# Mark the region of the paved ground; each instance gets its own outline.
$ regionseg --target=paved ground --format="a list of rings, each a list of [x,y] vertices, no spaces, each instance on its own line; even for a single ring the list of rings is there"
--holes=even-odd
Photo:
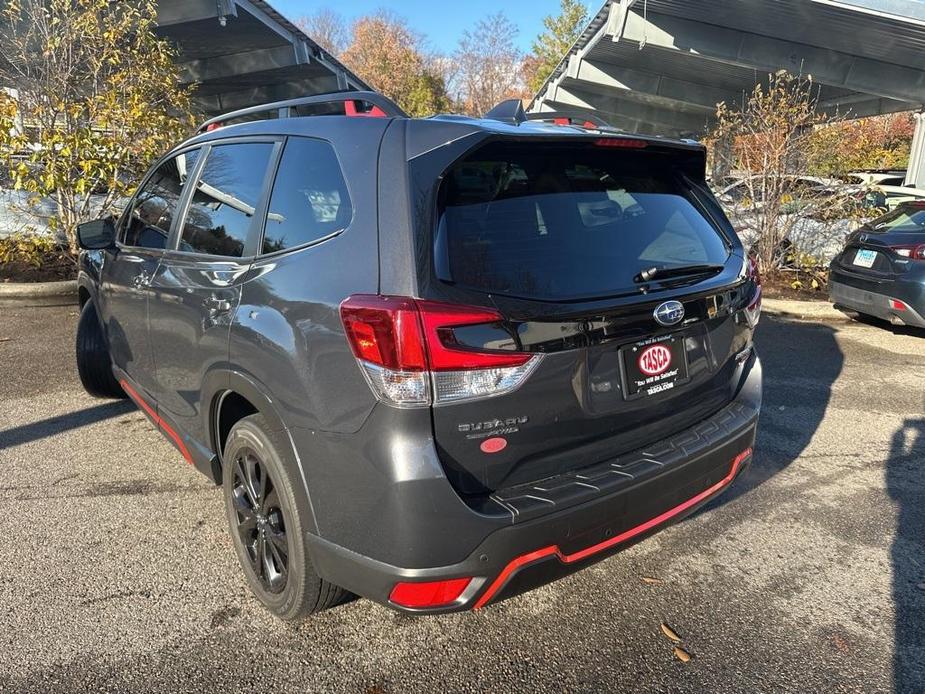
[[[839,691],[925,691],[925,337],[881,326],[787,322],[766,317],[758,333],[766,374],[766,402],[755,464],[734,491],[696,516],[578,575],[478,613],[436,618],[407,618],[360,599],[293,627],[272,620],[249,596],[224,527],[220,495],[128,404],[93,400],[81,392],[71,363],[74,309],[4,309],[0,321],[0,537],[0,691],[231,691],[254,690],[378,692],[429,691]],[[673,626],[694,658],[682,664],[658,626],[664,620]]]

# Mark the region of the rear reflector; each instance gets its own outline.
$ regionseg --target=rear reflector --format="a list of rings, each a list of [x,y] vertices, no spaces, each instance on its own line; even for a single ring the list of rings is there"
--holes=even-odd
[[[594,141],[596,146],[605,147],[629,149],[642,149],[647,147],[647,142],[643,140],[626,138],[600,138]]]
[[[909,308],[905,303],[899,300],[895,299],[890,299],[890,305],[891,309],[901,311],[905,311]]]
[[[473,578],[459,578],[449,580],[429,582],[407,582],[397,583],[391,592],[389,599],[394,604],[408,608],[433,608],[449,606],[458,600],[471,582]]]
[[[347,338],[371,388],[378,398],[398,407],[416,407],[495,396],[516,389],[540,362],[542,355],[499,349],[475,349],[457,342],[454,329],[465,326],[499,324],[503,322],[502,315],[491,309],[417,300],[406,297],[367,295],[354,295],[343,301],[340,310]]]

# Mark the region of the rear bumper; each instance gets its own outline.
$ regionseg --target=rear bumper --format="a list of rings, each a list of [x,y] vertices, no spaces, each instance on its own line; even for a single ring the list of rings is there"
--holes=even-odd
[[[549,497],[545,512],[525,511],[509,525],[491,532],[463,561],[451,565],[409,569],[386,564],[334,544],[315,535],[307,535],[314,567],[322,577],[351,591],[404,612],[442,613],[482,607],[559,578],[615,553],[690,514],[729,487],[751,460],[761,400],[761,365],[756,355],[744,366],[748,371],[736,399],[710,418],[666,440],[614,460],[579,471],[583,482],[574,486],[597,493],[571,494],[568,490],[577,475],[544,481],[543,487]],[[468,589],[451,605],[423,610],[403,608],[388,601],[392,589],[397,582],[445,580],[473,576]],[[520,494],[505,494],[506,501],[515,506]],[[442,541],[453,544],[453,536],[443,536]],[[473,513],[472,523],[480,523],[478,514]],[[420,534],[428,534],[429,528],[419,528]]]
[[[907,325],[925,328],[925,277],[920,277],[923,273],[911,273],[898,279],[867,278],[856,274],[847,272],[832,264],[829,282],[830,299],[837,308],[856,312],[890,321],[898,319]],[[906,308],[898,309],[893,307],[891,301],[895,299],[903,303]]]

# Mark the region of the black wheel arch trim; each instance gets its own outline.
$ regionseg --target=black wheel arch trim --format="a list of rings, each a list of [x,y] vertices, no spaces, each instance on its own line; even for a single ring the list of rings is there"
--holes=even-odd
[[[214,451],[219,467],[222,461],[221,454],[222,446],[219,440],[219,417],[223,400],[229,393],[236,393],[249,401],[263,417],[271,428],[270,432],[279,434],[285,438],[289,450],[286,462],[293,463],[310,510],[310,532],[318,533],[318,525],[305,468],[288,428],[269,395],[251,376],[237,369],[230,368],[208,372],[203,382],[203,402],[209,402],[205,432],[208,431],[210,449]]]

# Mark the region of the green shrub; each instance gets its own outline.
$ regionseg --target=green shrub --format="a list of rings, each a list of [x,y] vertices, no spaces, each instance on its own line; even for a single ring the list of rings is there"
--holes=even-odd
[[[4,264],[16,262],[22,262],[39,268],[46,258],[58,252],[58,246],[52,237],[45,235],[23,233],[19,232],[4,238],[0,238],[0,263]]]

